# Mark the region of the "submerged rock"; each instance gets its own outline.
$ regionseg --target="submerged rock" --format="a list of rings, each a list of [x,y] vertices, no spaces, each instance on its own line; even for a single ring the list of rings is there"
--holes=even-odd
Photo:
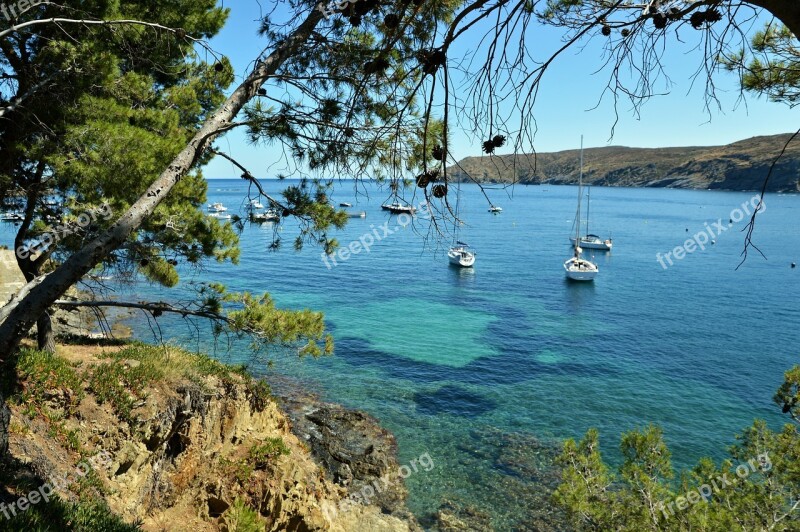
[[[400,468],[397,458],[397,443],[395,437],[380,425],[376,419],[361,411],[350,410],[340,405],[322,402],[310,395],[295,392],[282,397],[282,405],[292,422],[291,430],[299,438],[309,444],[313,458],[328,471],[333,481],[347,489],[350,496],[356,500],[378,505],[386,513],[401,516],[406,519],[413,519],[405,506],[408,491],[398,473]]]
[[[480,531],[492,531],[489,515],[471,506],[463,506],[449,500],[445,500],[441,506],[437,514],[437,527],[441,532]]]

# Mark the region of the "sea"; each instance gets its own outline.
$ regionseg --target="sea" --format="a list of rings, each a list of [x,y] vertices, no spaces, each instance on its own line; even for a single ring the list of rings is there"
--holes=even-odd
[[[348,252],[328,258],[317,244],[294,250],[297,222],[246,224],[240,230],[240,264],[208,262],[199,267],[180,264],[181,284],[173,290],[160,289],[143,282],[116,287],[118,298],[188,299],[196,283],[221,282],[231,291],[268,292],[280,307],[321,311],[336,342],[335,355],[320,358],[298,357],[295,350],[279,346],[253,354],[246,339],[214,337],[206,325],[164,316],[156,324],[139,314],[126,319],[135,337],[150,342],[169,342],[209,353],[227,362],[245,362],[256,375],[297,386],[326,400],[369,412],[397,437],[401,465],[427,454],[434,466],[408,475],[409,506],[425,528],[434,528],[440,510],[466,515],[496,530],[556,529],[560,518],[548,497],[559,476],[551,461],[566,438],[580,438],[592,427],[599,429],[602,454],[613,467],[621,465],[620,435],[653,424],[662,428],[676,470],[691,468],[702,456],[722,460],[740,432],[760,418],[776,429],[788,420],[771,400],[786,371],[800,360],[800,269],[791,266],[800,261],[800,195],[767,193],[745,257],[746,227],[757,200],[755,192],[591,187],[589,231],[614,240],[613,252],[584,251],[600,268],[594,283],[567,282],[562,263],[572,255],[570,243],[579,191],[573,186],[460,186],[458,237],[478,254],[473,269],[449,266],[446,253],[455,236],[453,221],[432,223],[422,211],[414,217],[393,215],[380,208],[392,192],[375,184],[336,181],[330,201],[353,203],[349,211],[366,213],[332,234]],[[208,180],[208,201],[225,203],[231,213],[243,213],[256,192],[241,180]],[[276,196],[292,181],[263,180],[265,191]],[[420,207],[423,200],[417,188],[401,192],[409,202]],[[0,243],[9,243],[14,225],[0,226]],[[491,203],[504,209],[498,215],[487,212]],[[283,244],[275,251],[271,245],[277,237]]]

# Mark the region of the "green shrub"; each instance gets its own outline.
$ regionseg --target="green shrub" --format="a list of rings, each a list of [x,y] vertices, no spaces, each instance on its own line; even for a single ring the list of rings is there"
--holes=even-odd
[[[247,506],[243,500],[236,499],[234,503],[223,515],[222,524],[221,528],[223,532],[263,532],[264,526],[261,520],[258,512]]]
[[[22,512],[17,511],[16,515],[7,520],[0,518],[0,529],[30,532],[59,532],[68,530],[74,532],[136,532],[141,530],[139,524],[127,524],[119,517],[113,514],[104,502],[99,500],[83,501],[75,503],[66,502],[53,495],[48,502],[42,501],[35,505],[31,505],[26,511]]]
[[[280,437],[266,439],[264,444],[251,447],[248,454],[250,461],[256,469],[263,469],[279,456],[290,454],[290,450],[285,443]]]
[[[14,360],[19,379],[24,385],[21,389],[10,395],[10,400],[26,407],[26,413],[33,417],[37,411],[41,411],[45,403],[49,401],[67,414],[72,414],[84,396],[82,380],[72,365],[64,359],[52,354],[36,350],[24,348],[19,351]]]

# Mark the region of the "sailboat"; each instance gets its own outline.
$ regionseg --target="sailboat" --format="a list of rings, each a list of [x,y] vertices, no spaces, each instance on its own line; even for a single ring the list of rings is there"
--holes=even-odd
[[[450,264],[462,267],[471,267],[474,265],[476,256],[474,251],[472,251],[469,245],[459,240],[460,224],[459,216],[460,196],[460,182],[458,182],[454,225],[454,244],[448,249],[448,257]]]
[[[577,206],[575,227],[574,254],[571,258],[564,262],[564,268],[568,279],[576,281],[593,281],[596,276],[599,272],[597,265],[590,261],[582,257],[582,249],[580,245],[580,217],[582,198],[583,153],[583,137],[581,137],[580,168]]]
[[[591,187],[587,187],[587,200],[586,231],[585,235],[580,238],[580,246],[585,249],[590,249],[606,251],[610,251],[613,246],[613,242],[611,238],[603,240],[599,236],[589,233],[590,192]],[[576,237],[570,237],[571,242],[574,246],[576,242]],[[578,219],[575,223],[579,224]]]

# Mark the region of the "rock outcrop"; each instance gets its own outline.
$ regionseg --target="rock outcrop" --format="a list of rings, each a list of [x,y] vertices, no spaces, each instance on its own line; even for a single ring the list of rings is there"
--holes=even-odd
[[[109,457],[95,469],[110,509],[128,521],[141,521],[145,530],[228,530],[233,509],[244,505],[258,515],[266,530],[331,531],[372,530],[405,531],[416,526],[400,517],[405,514],[398,489],[397,499],[381,498],[380,503],[341,505],[349,490],[342,484],[366,482],[370,473],[378,475],[396,463],[392,438],[383,433],[389,444],[378,443],[376,453],[362,453],[367,441],[352,437],[331,444],[301,442],[290,430],[291,422],[273,399],[254,393],[245,379],[234,374],[208,375],[200,379],[169,379],[149,386],[126,416],[113,408],[106,396],[102,399],[87,385],[86,392],[57,431],[73,435],[84,455]],[[30,405],[12,406],[13,426],[9,454],[43,479],[73,472],[80,456],[56,438],[46,417],[29,417]],[[351,477],[340,468],[333,475],[327,473],[311,458],[311,446],[330,449],[331,456],[350,457]],[[324,439],[329,427],[343,428],[350,415],[330,405],[319,418],[325,426],[320,433]],[[104,360],[81,355],[80,367],[85,376]],[[140,370],[138,360],[121,360],[126,372]],[[58,491],[64,499],[75,498],[69,488]],[[180,357],[169,362],[174,365],[186,364]],[[394,516],[385,513],[394,500]],[[368,424],[360,413],[351,417]],[[365,430],[366,424],[354,424]]]
[[[397,478],[400,465],[397,460],[397,443],[395,437],[388,431],[382,428],[376,419],[363,412],[346,409],[340,405],[321,402],[314,397],[295,393],[291,398],[284,397],[282,403],[283,408],[292,421],[292,432],[310,445],[312,455],[319,464],[331,473],[333,481],[346,488],[350,496],[369,495],[370,502],[379,506],[383,512],[400,516],[406,519],[413,519],[405,508],[405,501],[408,495],[404,483]]]

